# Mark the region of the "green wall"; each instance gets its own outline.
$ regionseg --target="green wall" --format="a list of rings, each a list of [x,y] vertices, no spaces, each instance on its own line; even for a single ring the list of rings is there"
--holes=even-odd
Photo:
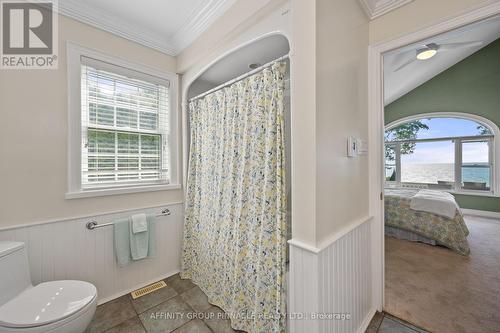
[[[500,39],[499,39],[420,86],[385,107],[385,123],[387,124],[404,117],[433,112],[460,112],[479,115],[492,121],[500,127]],[[455,196],[460,206],[464,208],[483,210],[500,212],[500,197],[471,196],[458,194]]]

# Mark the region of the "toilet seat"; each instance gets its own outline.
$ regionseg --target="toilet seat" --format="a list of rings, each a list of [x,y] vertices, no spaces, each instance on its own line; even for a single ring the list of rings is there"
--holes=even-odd
[[[54,324],[74,315],[83,310],[96,300],[97,294],[97,289],[91,284],[86,282],[69,280],[67,281],[55,281],[43,283],[24,291],[16,297],[0,307],[0,327],[9,328],[28,328],[37,327]]]

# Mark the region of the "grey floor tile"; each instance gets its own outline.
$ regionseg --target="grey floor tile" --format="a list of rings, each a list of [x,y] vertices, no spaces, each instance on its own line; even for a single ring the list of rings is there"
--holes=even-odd
[[[377,311],[371,321],[365,332],[366,333],[377,333],[378,330],[384,317],[384,314],[380,312]]]
[[[386,317],[384,317],[378,331],[380,333],[416,333],[418,332],[401,323],[390,318]]]
[[[204,293],[199,287],[195,287],[188,290],[181,294],[182,299],[191,306],[194,310],[198,312],[202,312],[210,308],[211,306],[206,295]]]
[[[146,333],[146,332],[141,322],[138,317],[134,317],[132,318],[127,320],[119,325],[114,327],[104,333],[124,333],[122,332],[131,333]]]
[[[191,280],[187,279],[181,279],[179,275],[180,274],[177,274],[170,277],[165,280],[166,283],[180,294],[196,286]]]
[[[406,326],[419,333],[430,333],[413,325],[403,320],[391,315],[392,314],[385,313],[384,315],[384,319],[386,317],[402,324]]]
[[[145,311],[178,295],[178,293],[171,287],[167,285],[167,287],[162,288],[149,294],[143,296],[136,299],[132,299],[132,304],[138,314],[139,314]]]
[[[183,301],[181,297],[177,296],[150,309],[139,315],[140,319],[148,333],[169,333],[182,326],[190,320],[189,314],[193,312],[187,303]]]
[[[198,319],[194,319],[174,331],[173,333],[212,333],[212,332],[204,322]]]
[[[89,333],[98,333],[103,332],[110,328],[114,327],[137,315],[131,303],[129,295],[126,295],[119,298],[101,305],[97,307],[95,315],[86,332]]]
[[[239,331],[232,329],[230,322],[227,315],[219,308],[215,306],[211,306],[208,310],[205,311],[205,316],[204,320],[207,325],[211,328],[213,332],[222,333],[234,333]]]

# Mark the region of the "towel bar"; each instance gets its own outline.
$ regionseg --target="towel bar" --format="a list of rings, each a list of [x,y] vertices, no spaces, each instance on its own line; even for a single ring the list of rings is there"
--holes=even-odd
[[[110,226],[114,224],[113,222],[109,223],[99,224],[95,221],[88,221],[90,222],[86,223],[86,228],[89,230],[94,230],[94,229],[103,227]],[[156,217],[168,216],[172,214],[168,208],[165,209],[161,211],[161,213],[156,215]]]

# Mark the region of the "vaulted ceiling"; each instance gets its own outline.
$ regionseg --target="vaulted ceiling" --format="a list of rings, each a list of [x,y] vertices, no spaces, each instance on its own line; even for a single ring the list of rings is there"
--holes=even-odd
[[[500,37],[500,16],[465,26],[395,50],[391,51],[384,55],[384,75],[385,105],[389,104],[442,72],[475,53]],[[436,55],[430,59],[422,61],[415,59],[417,50],[433,43],[438,45],[438,50]],[[448,45],[454,47],[445,47]]]

